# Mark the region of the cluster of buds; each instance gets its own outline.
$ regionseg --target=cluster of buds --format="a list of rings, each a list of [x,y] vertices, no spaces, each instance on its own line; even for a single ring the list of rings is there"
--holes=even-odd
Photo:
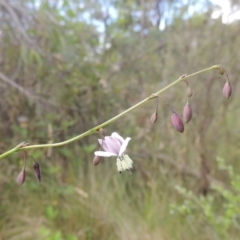
[[[151,116],[150,120],[151,124],[153,124],[157,122],[158,116],[158,99],[160,99],[164,101],[171,110],[172,111],[171,118],[171,122],[173,126],[178,132],[183,133],[184,131],[184,125],[183,121],[184,119],[185,122],[187,123],[191,120],[192,116],[192,109],[189,103],[189,98],[193,96],[193,93],[187,82],[187,102],[183,110],[183,116],[183,120],[182,119],[180,115],[175,111],[173,109],[168,102],[164,99],[158,96],[156,97],[157,101],[156,109],[154,113]]]
[[[184,120],[185,123],[187,123],[192,119],[192,115],[193,115],[191,106],[189,102],[189,99],[193,96],[193,92],[189,85],[189,83],[185,80],[183,81],[186,83],[187,89],[186,94],[187,92],[187,102],[184,107],[183,110],[183,119],[182,121],[182,119],[179,114],[172,110],[172,112],[171,121],[173,126],[178,132],[183,133],[184,131],[184,125],[183,121]],[[186,76],[186,74],[185,74],[180,78],[183,78],[183,80]]]
[[[18,175],[16,181],[19,185],[21,185],[25,182],[26,174],[25,167],[26,169],[26,154],[28,154],[24,151],[23,150],[24,158],[24,164],[23,168],[19,174]],[[37,181],[40,183],[41,181],[41,171],[39,163],[32,157],[34,156],[31,156],[31,157],[33,161],[33,167]]]
[[[187,75],[185,74],[180,77],[186,84],[187,88],[186,95],[187,93],[187,101],[183,109],[182,115],[182,119],[181,116],[175,111],[174,111],[167,101],[162,98],[156,95],[157,101],[156,111],[151,115],[150,121],[152,125],[153,124],[157,122],[158,116],[158,100],[159,98],[165,102],[171,110],[172,112],[171,117],[171,121],[172,125],[178,132],[183,133],[184,131],[184,122],[187,123],[192,119],[193,113],[192,108],[190,104],[190,99],[193,95],[193,92],[189,85],[188,81],[185,79]],[[226,78],[226,82],[223,88],[223,94],[228,100],[232,94],[232,90],[230,82],[227,74],[223,68],[217,65],[215,69],[219,74],[224,75],[225,73]]]

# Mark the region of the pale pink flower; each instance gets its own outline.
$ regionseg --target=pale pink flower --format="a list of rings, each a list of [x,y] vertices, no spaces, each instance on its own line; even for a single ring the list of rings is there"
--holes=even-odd
[[[110,135],[112,136],[107,136],[103,139],[98,139],[99,143],[102,147],[104,151],[96,151],[94,155],[104,157],[109,157],[116,156],[117,158],[117,163],[116,161],[117,168],[120,173],[123,171],[128,170],[130,171],[133,167],[133,163],[129,156],[125,154],[125,151],[129,142],[132,139],[128,137],[124,140],[118,133],[115,132]]]

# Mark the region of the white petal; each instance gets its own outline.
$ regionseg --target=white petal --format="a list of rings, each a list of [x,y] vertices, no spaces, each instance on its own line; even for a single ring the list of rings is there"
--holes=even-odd
[[[123,170],[123,168],[122,167],[120,158],[117,158],[116,164],[117,166],[117,170],[120,174]]]
[[[121,173],[123,171],[128,170],[130,171],[133,167],[133,161],[130,159],[128,155],[124,155],[123,157],[119,158],[117,158],[117,162],[116,163],[118,172]]]
[[[119,141],[120,139],[121,145],[124,141],[124,140],[118,133],[115,132],[111,134],[111,136],[118,139]]]
[[[97,156],[106,157],[116,156],[116,154],[109,152],[100,151],[96,151],[93,153]]]
[[[132,168],[133,162],[131,158],[127,155],[124,155],[124,161],[125,161],[127,165],[131,165],[131,169]]]
[[[132,138],[127,137],[124,141],[121,147],[119,152],[119,156],[121,156],[125,151],[129,142],[131,139]]]

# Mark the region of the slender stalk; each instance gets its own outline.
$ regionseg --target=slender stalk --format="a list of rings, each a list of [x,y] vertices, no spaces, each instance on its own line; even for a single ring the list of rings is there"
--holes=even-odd
[[[100,129],[108,125],[124,115],[128,113],[142,105],[148,101],[153,99],[170,88],[182,81],[183,81],[189,78],[200,74],[214,69],[218,69],[221,67],[218,65],[214,65],[214,66],[204,69],[186,76],[182,77],[180,77],[176,80],[170,84],[155,93],[150,95],[150,96],[143,100],[126,110],[116,116],[101,124],[77,136],[62,142],[56,143],[41,144],[26,146],[20,147],[22,146],[17,146],[10,150],[0,155],[0,159],[5,157],[15,152],[17,152],[23,150],[39,148],[56,147],[62,146],[78,140],[81,139],[86,136],[92,134],[96,132]]]
[[[160,99],[170,108],[172,112],[175,112],[168,102],[163,98],[161,97],[158,98]]]
[[[159,100],[159,96],[157,96],[156,99],[156,113],[158,113]]]

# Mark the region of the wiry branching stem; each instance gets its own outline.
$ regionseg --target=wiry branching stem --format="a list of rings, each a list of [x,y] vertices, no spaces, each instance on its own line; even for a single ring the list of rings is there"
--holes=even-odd
[[[218,65],[214,65],[214,66],[204,69],[186,76],[185,75],[180,77],[176,80],[170,84],[155,93],[150,95],[150,96],[143,100],[126,110],[116,116],[101,124],[77,136],[67,140],[57,143],[39,144],[33,145],[25,144],[19,144],[19,145],[4,153],[0,155],[0,159],[5,157],[15,152],[30,149],[40,148],[57,147],[65,145],[83,138],[86,136],[97,132],[102,128],[108,125],[124,115],[139,107],[148,101],[153,99],[170,88],[174,86],[180,82],[192,77],[200,74],[214,69],[217,70],[221,68],[222,67]]]

